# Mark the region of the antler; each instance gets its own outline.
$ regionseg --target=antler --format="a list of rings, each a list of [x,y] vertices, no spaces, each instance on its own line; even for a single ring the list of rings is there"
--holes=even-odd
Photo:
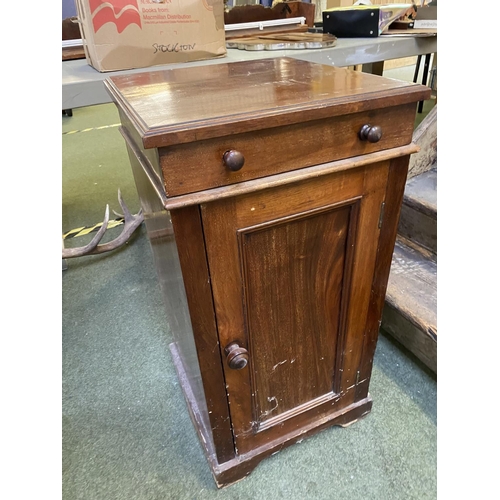
[[[124,227],[122,232],[118,237],[107,243],[99,244],[107,228],[109,220],[109,205],[106,205],[105,215],[102,226],[96,234],[90,243],[83,247],[63,249],[62,254],[63,259],[71,258],[86,255],[94,255],[99,254],[113,250],[123,245],[130,237],[136,229],[140,226],[144,219],[142,209],[135,215],[131,215],[122,198],[120,188],[118,191],[118,199],[123,211],[124,223]],[[117,216],[122,215],[113,211]]]

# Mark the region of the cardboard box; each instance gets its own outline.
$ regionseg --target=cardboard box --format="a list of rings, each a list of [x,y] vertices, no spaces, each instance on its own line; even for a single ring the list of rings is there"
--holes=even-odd
[[[326,8],[328,9],[338,7],[345,6],[349,6],[353,5],[356,0],[327,0],[326,4]]]
[[[224,23],[224,0],[76,0],[77,10],[87,62],[100,72],[137,68],[220,57],[226,55]]]

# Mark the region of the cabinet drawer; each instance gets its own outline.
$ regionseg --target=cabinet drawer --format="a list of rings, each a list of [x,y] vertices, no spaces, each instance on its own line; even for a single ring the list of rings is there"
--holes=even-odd
[[[269,128],[262,130],[191,143],[160,148],[159,152],[167,196],[174,196],[231,184],[328,162],[383,150],[411,143],[414,125],[415,103],[364,112],[356,113],[282,127]],[[224,162],[223,158],[226,151],[236,151],[244,157],[243,167],[236,171],[231,170]],[[380,127],[382,134],[380,140],[373,142],[360,139],[359,132],[362,127],[368,125]]]

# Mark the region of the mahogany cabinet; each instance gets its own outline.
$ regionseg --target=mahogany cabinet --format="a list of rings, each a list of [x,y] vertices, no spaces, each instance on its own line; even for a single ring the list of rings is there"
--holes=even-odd
[[[241,480],[265,457],[330,425],[346,426],[371,411],[369,383],[410,154],[418,150],[411,142],[417,102],[430,97],[427,87],[348,70],[286,58],[279,58],[110,77],[105,84],[118,108],[127,147],[166,304],[166,324],[175,338],[171,350],[188,407],[218,487]]]

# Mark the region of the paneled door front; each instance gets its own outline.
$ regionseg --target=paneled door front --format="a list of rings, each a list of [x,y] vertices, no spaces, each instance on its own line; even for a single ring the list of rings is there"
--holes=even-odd
[[[377,250],[381,208],[384,201],[389,162],[385,161],[280,186],[256,191],[242,196],[222,199],[202,205],[201,209],[225,380],[237,453],[242,454],[287,436],[354,403],[358,369],[362,356],[362,347]]]

